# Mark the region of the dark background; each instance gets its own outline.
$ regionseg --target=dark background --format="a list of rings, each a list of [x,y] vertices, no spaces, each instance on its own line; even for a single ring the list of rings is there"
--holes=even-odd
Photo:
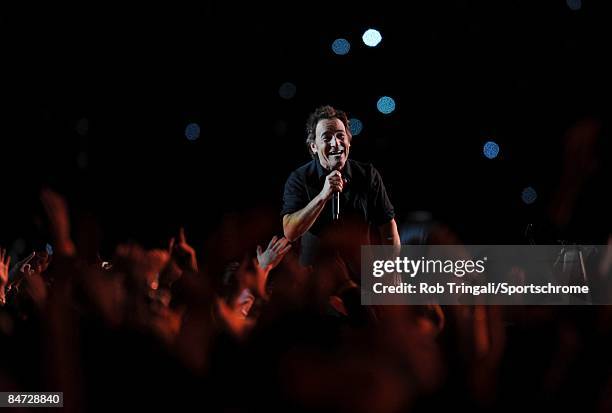
[[[304,145],[304,124],[309,112],[322,103],[338,106],[364,123],[363,132],[352,141],[351,158],[371,162],[380,170],[401,222],[413,210],[430,210],[436,219],[449,225],[467,243],[525,243],[523,233],[527,222],[545,223],[547,207],[559,182],[563,136],[571,124],[590,115],[603,122],[600,167],[581,197],[569,240],[603,243],[609,226],[607,192],[610,80],[610,15],[601,2],[584,1],[580,10],[573,11],[562,1],[427,1],[398,4],[323,2],[242,5],[229,2],[202,2],[198,5],[88,6],[39,5],[1,6],[2,59],[0,172],[2,177],[0,243],[9,246],[18,238],[41,239],[37,217],[42,214],[37,199],[40,188],[48,184],[67,196],[71,209],[97,218],[108,243],[130,239],[157,246],[183,224],[196,244],[213,234],[222,218],[255,210],[273,221],[280,207],[283,185],[290,171],[309,160]],[[369,27],[379,29],[384,39],[377,48],[364,47],[360,36]],[[381,115],[375,103],[383,94],[394,98],[398,108],[391,115]],[[496,140],[502,150],[495,160],[484,159],[481,148],[487,140]],[[330,45],[339,36],[352,42],[347,56],[333,55]],[[298,91],[292,100],[281,99],[278,92],[283,82],[294,82]],[[201,126],[201,137],[193,143],[185,138],[185,126],[193,121]],[[539,198],[531,206],[521,202],[521,191],[529,185],[536,189]]]

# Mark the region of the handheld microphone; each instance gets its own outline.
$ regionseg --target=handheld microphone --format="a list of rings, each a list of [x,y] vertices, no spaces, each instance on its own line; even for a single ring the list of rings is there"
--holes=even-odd
[[[335,221],[339,220],[340,212],[340,192],[334,192],[332,196],[332,220]],[[343,176],[342,179],[345,184],[347,181]]]
[[[339,218],[340,212],[340,193],[338,192],[334,192],[332,196],[332,220],[336,222]]]

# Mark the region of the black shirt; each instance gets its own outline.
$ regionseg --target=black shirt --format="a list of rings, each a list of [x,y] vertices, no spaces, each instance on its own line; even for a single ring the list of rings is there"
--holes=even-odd
[[[327,202],[314,224],[301,238],[300,247],[300,261],[303,266],[315,264],[322,246],[326,244],[325,240],[344,241],[349,240],[353,248],[341,250],[346,262],[346,254],[350,255],[351,267],[358,266],[359,247],[369,243],[369,225],[379,226],[388,223],[394,218],[394,211],[379,173],[372,165],[355,161],[349,159],[341,172],[345,182],[343,191],[340,195],[340,218],[336,223],[332,219],[331,202]],[[285,184],[281,216],[301,210],[322,191],[326,176],[331,172],[324,169],[318,160],[312,160],[291,173]]]

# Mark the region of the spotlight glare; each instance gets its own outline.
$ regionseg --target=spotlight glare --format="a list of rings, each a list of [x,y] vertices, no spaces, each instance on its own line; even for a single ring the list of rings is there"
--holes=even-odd
[[[370,47],[375,47],[381,42],[382,38],[382,37],[379,31],[374,29],[369,29],[367,30],[366,30],[362,37],[364,44]]]
[[[535,202],[537,198],[537,193],[533,187],[530,186],[523,189],[521,196],[522,200],[525,204],[531,204]]]
[[[77,133],[81,136],[86,136],[88,132],[89,128],[89,122],[87,118],[81,118],[76,124],[75,129]]]
[[[396,106],[395,102],[392,98],[387,96],[382,96],[377,102],[377,109],[382,113],[386,115],[391,113],[395,110]]]
[[[360,134],[362,132],[363,128],[363,124],[359,119],[355,118],[351,118],[349,121],[349,128],[352,136],[356,136]]]
[[[569,8],[573,11],[577,11],[581,9],[582,5],[582,1],[580,0],[566,0],[566,3]]]
[[[333,52],[337,55],[345,55],[349,53],[350,49],[350,44],[347,39],[342,38],[338,38],[333,42],[331,47]]]
[[[293,83],[289,82],[284,82],[280,87],[278,92],[281,98],[288,100],[293,98],[295,96],[296,92],[296,87]]]
[[[497,157],[499,153],[499,148],[498,144],[492,141],[487,141],[489,142],[486,142],[483,148],[483,152],[485,157],[489,159],[493,159]]]
[[[200,136],[200,126],[196,123],[191,123],[186,126],[185,131],[185,135],[188,140],[193,141],[197,140]]]

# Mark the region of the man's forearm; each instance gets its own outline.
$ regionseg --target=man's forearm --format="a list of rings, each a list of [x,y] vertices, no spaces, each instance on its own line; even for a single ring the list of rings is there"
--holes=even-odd
[[[326,203],[328,201],[319,194],[309,202],[307,206],[302,209],[291,214],[288,214],[283,217],[283,224],[284,234],[287,239],[292,242],[301,237],[314,223],[320,214]]]

